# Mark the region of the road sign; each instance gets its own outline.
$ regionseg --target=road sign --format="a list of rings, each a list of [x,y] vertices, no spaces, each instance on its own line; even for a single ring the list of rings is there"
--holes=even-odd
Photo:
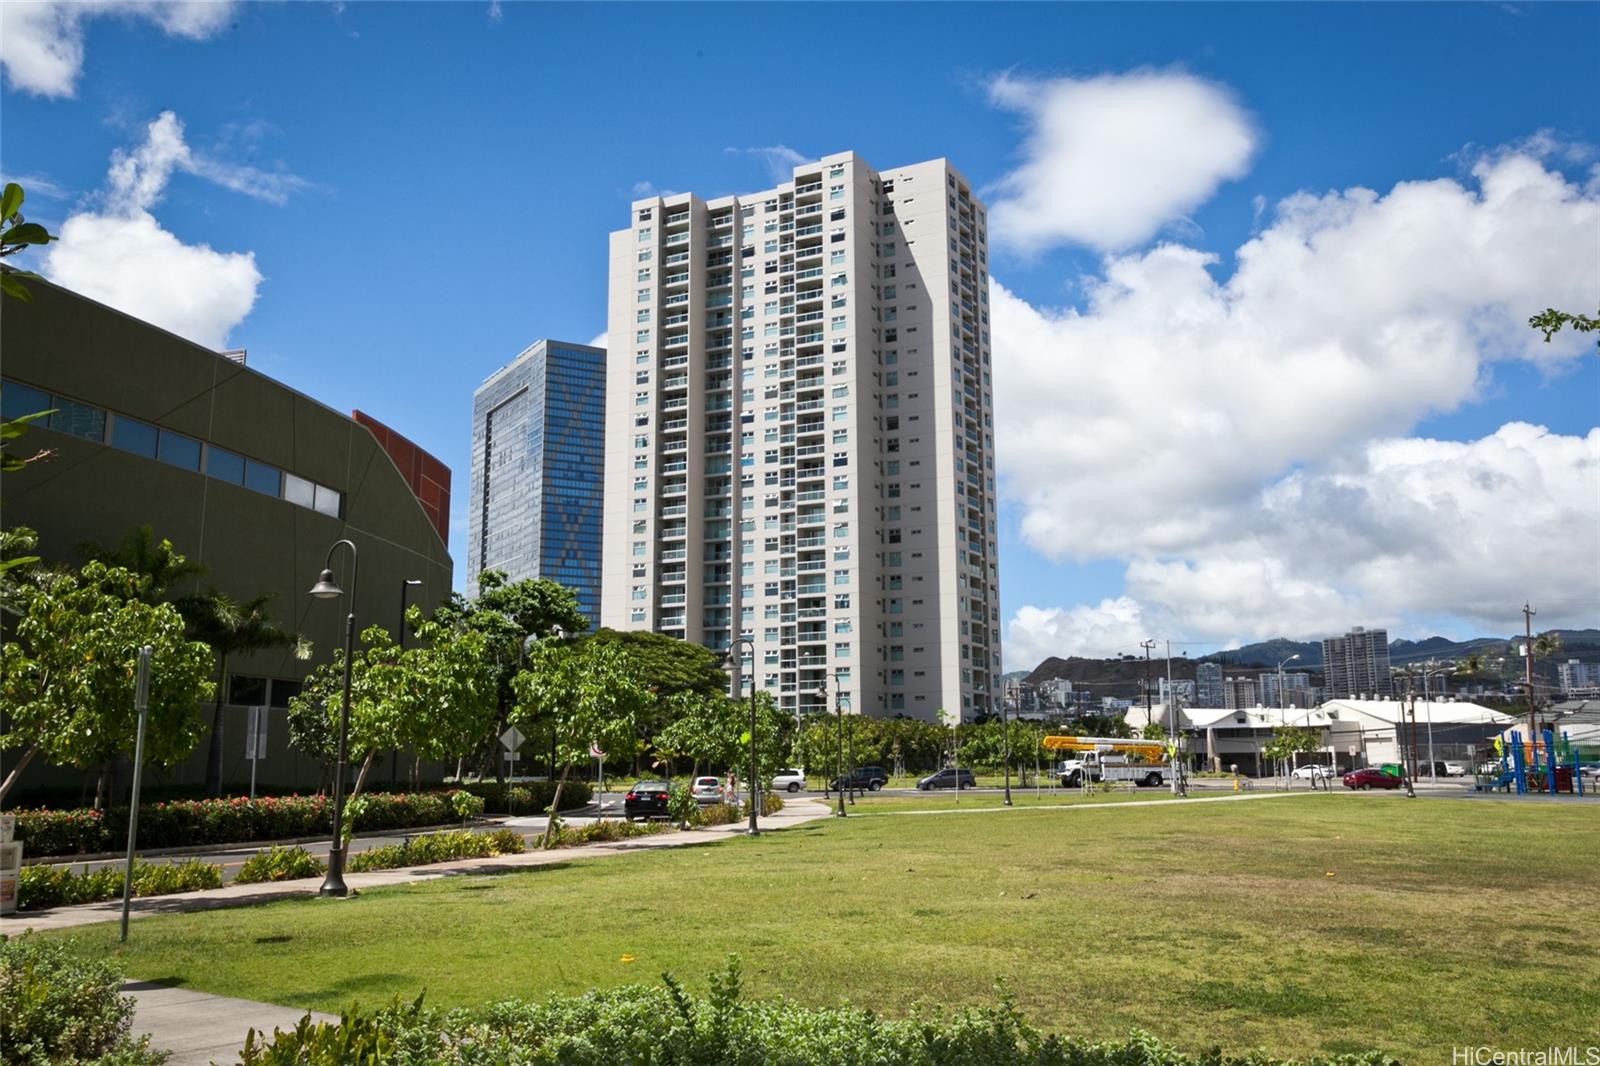
[[[520,747],[525,738],[521,731],[514,726],[509,726],[500,736],[500,741],[507,751],[514,751]]]
[[[264,706],[250,706],[248,710],[244,757],[251,760],[265,759],[267,752],[269,710]]]
[[[605,752],[597,747],[597,743],[591,742],[589,749],[590,758],[603,759],[605,756]]]

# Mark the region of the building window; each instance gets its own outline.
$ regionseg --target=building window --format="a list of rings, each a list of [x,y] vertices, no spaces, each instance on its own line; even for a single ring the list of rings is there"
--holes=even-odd
[[[281,473],[277,468],[248,459],[245,459],[244,486],[265,495],[276,497],[280,496]]]

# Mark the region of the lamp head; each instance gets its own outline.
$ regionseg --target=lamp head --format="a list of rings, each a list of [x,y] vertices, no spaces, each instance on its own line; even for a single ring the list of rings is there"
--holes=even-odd
[[[413,587],[417,587],[423,584],[422,580],[418,579],[405,579],[405,585]]]
[[[342,595],[343,591],[336,583],[331,569],[324,569],[315,585],[309,590],[309,594],[315,598],[326,599],[335,598]]]

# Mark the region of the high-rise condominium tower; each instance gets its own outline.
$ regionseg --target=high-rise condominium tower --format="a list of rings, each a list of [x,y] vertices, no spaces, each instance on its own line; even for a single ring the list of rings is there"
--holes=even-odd
[[[787,710],[832,709],[835,694],[855,713],[949,719],[998,708],[1000,667],[986,214],[964,178],[943,159],[877,172],[851,152],[795,167],[792,181],[749,195],[703,200],[688,193],[635,201],[630,228],[612,233],[602,623],[620,629],[651,629],[720,649],[742,634],[755,642],[755,680]]]
[[[600,589],[602,468],[601,443],[605,407],[606,353],[602,348],[541,339],[484,381],[474,393],[467,578],[469,596],[478,593],[478,577],[484,570],[502,570],[511,579],[546,577],[572,588],[591,624],[597,622]]]
[[[1326,638],[1322,642],[1326,694],[1330,698],[1382,698],[1392,694],[1389,651],[1386,630],[1355,627],[1341,638]]]

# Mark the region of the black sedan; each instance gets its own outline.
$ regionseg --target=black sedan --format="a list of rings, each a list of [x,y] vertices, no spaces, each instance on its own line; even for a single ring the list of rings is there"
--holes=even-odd
[[[916,787],[920,790],[928,790],[938,788],[973,788],[976,784],[974,774],[968,769],[945,768],[918,780]]]
[[[640,780],[627,792],[624,801],[624,816],[630,822],[638,818],[667,818],[670,787],[665,780]]]

